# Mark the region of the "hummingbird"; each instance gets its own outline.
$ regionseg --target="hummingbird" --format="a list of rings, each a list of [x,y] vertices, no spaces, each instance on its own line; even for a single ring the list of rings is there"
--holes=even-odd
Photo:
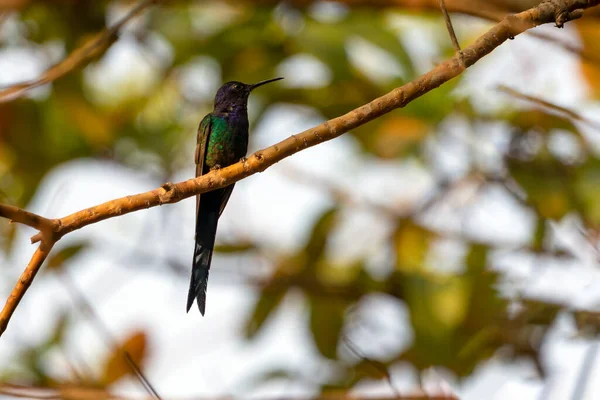
[[[241,160],[247,153],[249,134],[249,126],[247,104],[250,93],[255,89],[263,85],[283,79],[279,77],[252,84],[246,84],[235,81],[227,82],[217,90],[214,102],[214,110],[203,118],[199,126],[197,137],[197,144],[195,153],[196,177],[203,175],[212,170],[228,166]],[[196,298],[200,314],[205,315],[207,284],[219,217],[222,213],[231,195],[235,184],[231,185],[196,196],[196,213],[195,246],[193,256],[193,265],[187,303],[187,313]]]

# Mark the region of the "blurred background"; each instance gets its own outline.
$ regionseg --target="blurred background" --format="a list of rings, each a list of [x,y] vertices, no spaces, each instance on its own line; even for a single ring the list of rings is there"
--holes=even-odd
[[[0,339],[0,388],[3,398],[51,396],[82,398],[93,388],[131,397],[149,396],[122,354],[126,351],[162,398],[203,398],[218,396],[298,398],[322,394],[391,397],[423,391],[431,395],[455,394],[462,399],[591,399],[600,397],[597,332],[600,322],[600,16],[597,8],[559,31],[548,24],[508,41],[459,77],[406,106],[341,137],[292,156],[263,172],[239,182],[221,219],[209,284],[206,318],[194,308],[185,313],[194,238],[194,199],[138,212],[77,230],[58,242]],[[193,177],[196,129],[203,116],[212,110],[214,94],[223,81],[238,80],[249,83],[284,75],[285,80],[256,90],[250,100],[251,151],[258,150],[365,103],[421,75],[454,53],[437,1],[164,1],[146,5],[86,62],[52,82],[11,97],[0,91],[0,201],[50,217],[59,217],[111,199]],[[131,1],[5,0],[0,1],[0,84],[4,89],[36,78],[122,18],[137,4]],[[461,45],[469,45],[505,14],[526,9],[538,2],[525,0],[446,0]],[[28,241],[34,230],[2,220],[0,224],[0,300],[5,301],[35,249]]]

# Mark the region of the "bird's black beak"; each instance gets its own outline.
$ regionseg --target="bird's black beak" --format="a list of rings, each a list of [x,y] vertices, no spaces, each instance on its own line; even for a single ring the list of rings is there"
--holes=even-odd
[[[277,77],[279,78],[275,78],[267,80],[262,81],[255,84],[250,85],[250,91],[251,91],[263,85],[276,81],[284,79],[283,77]]]

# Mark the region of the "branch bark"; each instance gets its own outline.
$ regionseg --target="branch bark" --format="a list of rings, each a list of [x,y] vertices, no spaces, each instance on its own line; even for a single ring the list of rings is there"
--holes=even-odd
[[[48,219],[13,206],[8,205],[0,204],[0,217],[6,218],[13,222],[17,222],[31,227],[41,231],[47,229],[51,229],[52,225],[52,220]]]
[[[256,152],[246,159],[223,169],[214,171],[200,177],[175,184],[169,182],[157,189],[151,191],[117,199],[80,211],[59,219],[52,220],[52,235],[35,235],[31,241],[43,241],[14,289],[4,308],[0,313],[0,335],[4,332],[14,311],[54,243],[68,233],[103,220],[143,209],[180,201],[191,196],[224,187],[256,173],[261,172],[285,158],[305,149],[335,138],[353,129],[405,105],[457,76],[504,42],[529,29],[542,24],[555,22],[559,27],[571,18],[579,17],[583,9],[599,5],[600,0],[548,0],[527,11],[506,17],[464,50],[420,77],[348,113],[288,138],[270,147]]]
[[[12,85],[4,90],[0,90],[0,103],[9,102],[24,96],[30,90],[34,88],[54,81],[66,75],[77,68],[86,64],[95,58],[101,55],[116,41],[118,32],[123,26],[143,10],[150,6],[163,0],[144,0],[139,3],[128,13],[120,20],[112,26],[99,33],[92,39],[79,48],[75,50],[67,57],[62,61],[46,70],[42,75],[35,79],[30,81]]]
[[[48,255],[53,245],[53,243],[47,246],[42,243],[34,253],[29,263],[23,272],[20,277],[8,298],[4,307],[0,313],[0,334],[6,330],[9,321],[17,307],[36,275],[44,261]]]

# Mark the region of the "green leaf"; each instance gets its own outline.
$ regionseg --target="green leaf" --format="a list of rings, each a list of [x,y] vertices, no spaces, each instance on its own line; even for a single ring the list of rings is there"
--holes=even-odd
[[[574,133],[580,138],[580,133],[573,123],[569,118],[551,113],[544,110],[518,110],[508,116],[508,119],[512,125],[518,127],[525,132],[534,129],[537,131],[548,132],[551,130],[560,129],[569,131]]]
[[[308,269],[314,269],[316,263],[321,257],[325,249],[327,243],[327,239],[336,224],[336,219],[338,211],[336,206],[325,211],[318,219],[314,226],[307,244],[304,250],[307,257]]]
[[[322,297],[319,296],[310,298],[310,305],[311,309],[310,320],[310,327],[316,347],[323,356],[332,359],[336,359],[338,344],[344,323],[344,314],[348,305],[343,299],[336,297]]]
[[[583,210],[582,217],[587,224],[592,224],[600,227],[600,160],[596,159],[592,159],[577,169],[576,176],[574,182],[574,190],[580,200]]]
[[[253,314],[247,322],[245,328],[245,337],[249,339],[254,337],[262,327],[272,313],[279,305],[283,299],[286,293],[286,290],[274,290],[266,288],[262,293],[254,308]]]
[[[535,209],[541,218],[558,220],[562,218],[569,212],[574,209],[577,205],[574,201],[570,184],[572,171],[568,166],[564,165],[554,158],[541,155],[536,159],[529,161],[525,161],[514,159],[509,159],[507,163],[512,176],[527,194],[527,200]]]
[[[493,325],[499,318],[505,314],[507,303],[500,295],[496,287],[498,283],[499,275],[497,272],[486,268],[486,262],[489,249],[486,245],[472,244],[469,252],[466,258],[466,271],[464,278],[469,286],[470,297],[465,324],[471,331],[477,331],[483,328],[487,325]]]
[[[9,254],[16,236],[16,228],[17,224],[5,222],[1,222],[0,228],[2,231],[2,235],[0,241],[2,249],[6,254]]]
[[[47,269],[55,271],[60,269],[64,264],[67,261],[75,256],[80,252],[89,246],[89,244],[85,242],[74,244],[75,245],[66,246],[49,258],[47,266]]]
[[[58,345],[62,344],[65,338],[67,331],[70,326],[71,319],[70,318],[70,312],[64,311],[57,317],[57,321],[55,326],[54,331],[49,341],[49,345]]]
[[[538,218],[536,225],[536,228],[534,234],[532,247],[533,251],[540,252],[544,251],[544,241],[546,237],[547,225],[546,220],[542,218]]]
[[[469,252],[466,258],[466,265],[468,273],[473,274],[478,274],[485,271],[488,248],[487,246],[479,244],[472,244]]]
[[[449,115],[457,111],[456,99],[453,93],[455,89],[460,82],[461,77],[457,77],[450,81],[443,84],[439,87],[423,96],[416,99],[401,110],[405,115],[417,118],[432,124],[439,123]]]

